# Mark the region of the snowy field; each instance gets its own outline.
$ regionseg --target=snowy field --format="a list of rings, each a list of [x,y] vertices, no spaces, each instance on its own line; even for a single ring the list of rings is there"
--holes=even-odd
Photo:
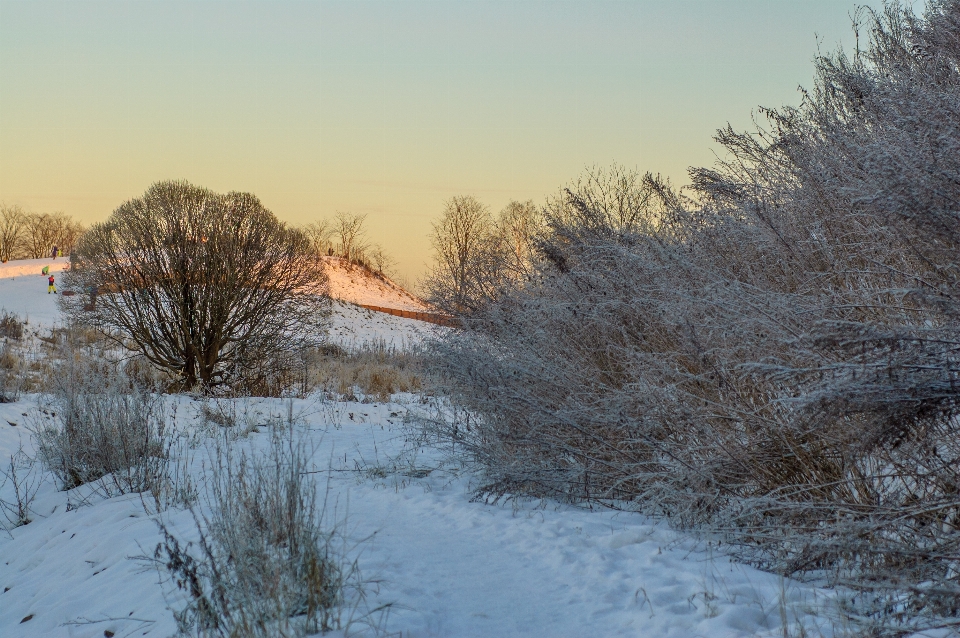
[[[828,594],[728,560],[725,556],[638,514],[577,508],[543,500],[492,504],[470,501],[475,478],[431,447],[411,446],[406,416],[423,406],[414,395],[395,395],[391,403],[339,402],[315,398],[293,401],[295,435],[311,448],[321,494],[327,493],[327,518],[342,525],[367,584],[368,608],[390,604],[389,614],[379,620],[379,634],[406,637],[596,636],[695,637],[783,636],[782,616],[792,624],[798,616],[817,635],[832,636],[830,627],[804,611],[830,599]],[[165,637],[176,633],[172,610],[182,603],[175,589],[136,556],[151,555],[161,538],[153,516],[138,496],[84,499],[84,488],[62,493],[36,465],[36,477],[45,476],[33,506],[33,522],[8,532],[0,530],[0,636]],[[436,327],[337,303],[331,337],[348,347],[378,339],[403,348]],[[204,402],[184,396],[168,397],[168,412],[185,442],[185,459],[195,483],[202,484],[204,456],[222,431],[198,417]],[[56,307],[39,274],[0,279],[0,307],[30,317],[31,326],[50,326],[57,320]],[[0,463],[20,448],[35,454],[29,427],[40,419],[36,396],[0,406]],[[288,405],[281,399],[234,400],[254,424],[287,414]],[[197,537],[190,512],[171,508],[160,515],[184,540]],[[238,448],[261,450],[269,444],[268,428],[261,427],[229,444]],[[12,485],[0,486],[0,499],[12,500]]]
[[[363,576],[378,582],[368,587],[372,605],[393,604],[382,625],[387,632],[408,638],[432,636],[730,636],[777,635],[783,594],[792,615],[814,596],[811,591],[697,548],[682,536],[635,514],[578,509],[547,502],[495,505],[469,502],[470,477],[445,465],[436,450],[408,448],[401,425],[408,403],[390,404],[295,402],[298,436],[307,437],[323,487],[329,485],[332,520],[340,520],[354,542]],[[123,496],[70,509],[79,495],[61,492],[47,479],[34,503],[35,521],[0,537],[0,636],[103,636],[106,629],[118,636],[170,636],[177,630],[168,605],[177,606],[176,592],[134,557],[152,553],[161,536],[137,496]],[[0,405],[0,454],[6,459],[21,444],[32,450],[28,430],[34,401]],[[177,533],[188,539],[196,535],[189,512],[171,510],[162,514]],[[287,409],[281,400],[247,400],[247,409],[280,415]],[[198,403],[180,397],[177,415],[187,432]],[[261,431],[235,441],[236,447],[266,447],[270,435]],[[201,444],[194,453],[195,472],[206,448]]]

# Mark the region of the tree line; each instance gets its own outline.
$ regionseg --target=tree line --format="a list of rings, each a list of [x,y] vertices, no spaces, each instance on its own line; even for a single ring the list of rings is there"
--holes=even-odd
[[[50,256],[54,245],[65,255],[70,254],[84,230],[84,226],[64,212],[46,213],[26,212],[20,206],[0,205],[0,261],[4,262],[16,259],[37,259]]]
[[[389,273],[395,262],[381,245],[370,242],[367,236],[366,215],[339,212],[331,219],[323,219],[308,224],[302,229],[309,239],[314,250],[321,255],[341,257],[349,262],[374,270],[381,275]]]

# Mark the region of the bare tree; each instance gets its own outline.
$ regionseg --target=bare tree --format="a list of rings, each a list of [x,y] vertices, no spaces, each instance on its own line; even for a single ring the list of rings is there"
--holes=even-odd
[[[340,255],[349,261],[355,260],[366,250],[364,222],[367,216],[358,214],[337,213],[333,221],[333,234],[338,240],[338,250]]]
[[[65,288],[82,295],[61,300],[70,318],[103,328],[121,344],[129,344],[155,366],[175,374],[180,388],[208,388],[239,383],[265,373],[264,366],[279,354],[321,341],[328,302],[325,297],[326,279],[321,262],[310,248],[310,240],[300,231],[286,227],[251,194],[233,192],[223,196],[187,183],[173,181],[154,184],[143,196],[120,205],[106,222],[94,225],[82,237],[74,253],[74,267],[65,277]],[[102,292],[95,307],[84,310],[83,295],[96,288]]]
[[[68,215],[62,212],[56,212],[49,216],[49,223],[52,229],[52,245],[54,245],[65,255],[71,254],[72,250],[80,236],[84,230],[83,226]]]
[[[494,293],[500,280],[500,272],[507,257],[488,209],[473,196],[456,196],[447,201],[442,218],[433,225],[431,240],[434,251],[434,263],[424,282],[429,300],[448,312],[460,314],[474,311],[484,304]]]
[[[2,205],[0,209],[0,261],[5,262],[15,258],[20,251],[23,238],[25,233],[26,215],[19,206],[10,206]]]
[[[521,278],[529,275],[530,269],[534,261],[534,243],[535,237],[543,232],[543,217],[541,211],[529,200],[525,202],[511,201],[500,213],[496,223],[496,230],[508,251],[509,257],[507,268],[514,277]]]
[[[28,258],[37,259],[49,256],[54,245],[58,232],[56,221],[49,213],[28,213],[26,217],[24,237],[24,245]]]
[[[375,243],[369,252],[369,257],[378,273],[385,274],[396,263],[392,257],[385,251],[381,245]]]
[[[309,239],[315,252],[321,255],[333,254],[333,237],[336,231],[332,222],[328,220],[324,219],[309,224],[303,228],[303,231]]]

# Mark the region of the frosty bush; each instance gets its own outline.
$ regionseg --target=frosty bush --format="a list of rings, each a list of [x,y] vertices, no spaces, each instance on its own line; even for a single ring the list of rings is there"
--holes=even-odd
[[[318,508],[316,485],[308,471],[306,450],[290,434],[274,430],[270,451],[262,456],[233,455],[228,447],[218,450],[209,480],[209,518],[196,514],[200,537],[197,552],[191,552],[191,545],[183,546],[164,524],[160,526],[165,540],[156,547],[155,559],[187,597],[186,605],[176,613],[182,634],[204,636],[301,636],[338,627],[346,588],[356,585],[356,565],[347,565],[338,549],[336,528],[327,529],[322,508]]]
[[[933,2],[922,19],[895,5],[867,17],[870,45],[850,58],[841,53],[817,59],[817,83],[798,109],[765,110],[769,126],[746,135],[725,128],[716,137],[728,153],[715,168],[693,170],[693,189],[680,195],[660,180],[617,169],[590,173],[546,206],[548,230],[537,239],[541,257],[533,281],[465,319],[464,328],[433,345],[434,361],[463,417],[432,424],[481,463],[490,479],[483,489],[494,494],[536,494],[641,507],[670,517],[676,524],[720,532],[747,557],[785,574],[823,576],[859,590],[854,613],[882,636],[929,626],[954,626],[960,607],[960,426],[958,419],[960,252],[960,2]]]
[[[91,359],[78,352],[69,352],[53,376],[42,418],[35,430],[40,456],[59,481],[63,490],[94,482],[107,496],[158,490],[166,478],[169,438],[161,396],[135,384],[120,370],[108,361]]]

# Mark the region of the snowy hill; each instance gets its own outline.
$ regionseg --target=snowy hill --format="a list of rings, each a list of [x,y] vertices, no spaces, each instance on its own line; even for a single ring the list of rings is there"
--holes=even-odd
[[[329,293],[332,298],[355,304],[367,306],[377,306],[402,310],[428,312],[432,309],[427,303],[405,290],[385,276],[379,275],[339,257],[323,257],[329,281],[330,289]]]
[[[51,258],[26,260],[18,260],[0,263],[0,313],[6,311],[20,316],[25,319],[32,325],[44,325],[48,327],[54,324],[59,316],[57,305],[57,295],[47,295],[47,276],[42,274],[42,270],[46,265],[58,280],[61,271],[69,267],[69,259],[61,257],[55,260]]]
[[[377,276],[362,268],[338,258],[324,258],[330,283],[330,293],[335,300],[328,334],[333,343],[351,349],[374,341],[398,348],[404,348],[418,342],[437,328],[422,321],[375,312],[360,307],[364,305],[415,311],[430,311],[428,305],[387,278]],[[56,275],[70,266],[67,258],[49,259],[18,260],[0,264],[0,313],[6,311],[22,317],[32,325],[53,326],[58,320],[57,295],[47,295],[47,278],[40,273],[45,265]]]

